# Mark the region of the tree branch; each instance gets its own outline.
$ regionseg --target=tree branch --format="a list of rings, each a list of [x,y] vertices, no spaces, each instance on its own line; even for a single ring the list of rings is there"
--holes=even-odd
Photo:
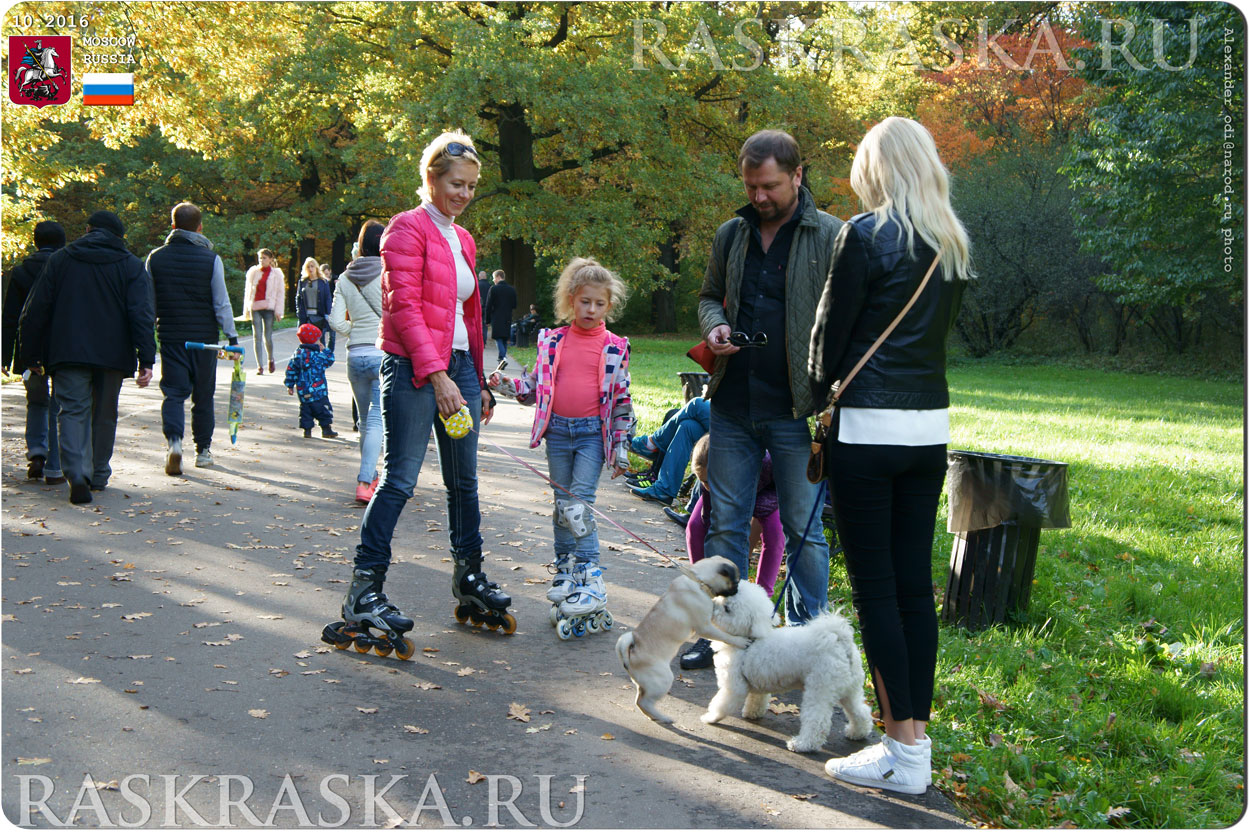
[[[551,176],[564,171],[577,169],[582,166],[582,161],[578,159],[566,159],[556,165],[542,168],[536,168],[534,181],[541,181]],[[590,161],[597,161],[620,152],[629,145],[623,144],[618,146],[612,146],[600,148],[592,152],[590,156]]]

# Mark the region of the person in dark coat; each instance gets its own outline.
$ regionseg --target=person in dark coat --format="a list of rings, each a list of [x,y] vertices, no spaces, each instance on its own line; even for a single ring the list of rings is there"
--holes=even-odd
[[[484,269],[477,272],[479,292],[479,299],[482,310],[485,310],[488,297],[492,284],[487,272]],[[489,320],[483,315],[483,344],[487,343],[489,333],[488,329],[489,325]]]
[[[196,450],[196,467],[209,467],[214,464],[210,448],[215,425],[214,400],[218,357],[214,351],[186,349],[185,342],[218,343],[219,329],[225,333],[231,346],[239,343],[221,260],[212,250],[212,242],[202,234],[202,211],[188,201],[176,205],[171,212],[172,229],[162,246],[150,252],[145,265],[152,282],[161,355],[162,427],[168,445],[164,472],[174,477],[182,474],[182,443],[185,427],[185,400],[192,398],[192,433]]]
[[[110,465],[116,431],[119,396],[123,378],[134,375],[138,364],[137,385],[142,388],[149,385],[156,355],[154,302],[150,282],[142,261],[127,250],[124,239],[125,227],[116,214],[101,209],[89,216],[86,234],[50,256],[40,280],[35,283],[20,320],[21,355],[33,372],[52,374],[54,399],[60,410],[58,422],[62,466],[70,484],[71,503],[91,503],[91,490],[103,490],[112,472]]]
[[[49,393],[49,380],[45,374],[24,372],[27,366],[18,349],[18,332],[21,313],[31,290],[42,274],[44,266],[53,253],[65,245],[65,232],[61,225],[53,221],[42,221],[35,226],[34,241],[37,251],[12,271],[3,305],[3,362],[13,373],[23,375],[27,405],[25,432],[28,465],[27,479],[44,478],[49,485],[66,482],[61,470],[56,424],[58,411]]]
[[[505,282],[505,274],[503,270],[496,270],[493,274],[494,283],[488,294],[483,318],[490,322],[492,335],[498,345],[498,361],[503,362],[507,356],[507,348],[511,333],[512,313],[517,305],[517,297],[515,289]]]

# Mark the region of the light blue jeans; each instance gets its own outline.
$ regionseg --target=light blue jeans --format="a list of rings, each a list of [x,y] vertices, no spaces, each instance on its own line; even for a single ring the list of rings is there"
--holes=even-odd
[[[477,475],[478,430],[480,426],[481,404],[479,376],[468,352],[453,351],[446,374],[457,385],[471,413],[474,431],[459,439],[450,439],[438,414],[433,385],[428,382],[418,389],[413,386],[413,369],[410,359],[387,353],[381,364],[381,412],[386,438],[385,465],[378,488],[366,510],[361,525],[361,542],[355,556],[356,569],[386,569],[391,561],[393,535],[402,510],[414,491],[433,429],[437,447],[439,466],[446,493],[451,554],[458,559],[480,562],[482,546]]]
[[[568,418],[552,415],[544,437],[551,479],[583,500],[593,506],[600,474],[605,464],[603,444],[602,423],[600,417]],[[585,520],[593,531],[579,539],[568,529],[558,523],[553,512],[554,549],[557,556],[572,553],[579,563],[599,563],[600,556],[596,522],[590,510],[586,509]],[[577,504],[562,490],[552,488],[555,498],[572,506]]]
[[[377,474],[377,461],[383,448],[384,432],[380,400],[381,390],[380,371],[383,357],[379,355],[359,355],[360,350],[354,351],[348,351],[347,373],[358,411],[361,428],[360,449],[361,462],[357,482],[371,483]]]
[[[805,419],[783,418],[754,422],[727,414],[713,403],[711,408],[708,471],[708,484],[711,495],[711,521],[704,548],[705,557],[724,556],[738,565],[741,576],[748,575],[748,545],[750,524],[763,453],[770,452],[786,546],[786,562],[794,592],[787,592],[787,619],[791,624],[804,622],[827,610],[830,555],[819,516],[809,521],[823,488],[807,481],[806,468],[810,453],[811,436]],[[794,559],[801,542],[803,550]]]

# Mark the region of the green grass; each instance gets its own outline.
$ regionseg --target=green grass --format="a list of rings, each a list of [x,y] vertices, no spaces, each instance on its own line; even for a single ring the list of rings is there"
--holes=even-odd
[[[971,818],[1004,827],[1052,827],[1069,822],[1077,827],[1214,828],[1232,825],[1244,810],[1244,693],[1243,396],[1241,384],[1048,366],[978,362],[952,367],[951,447],[1047,458],[1068,463],[1072,528],[1043,530],[1029,608],[1009,624],[974,633],[942,624],[933,717],[935,781]],[[676,373],[698,369],[684,355],[694,339],[631,338],[632,391],[642,430],[653,430],[667,409],[682,403]],[[953,538],[945,530],[946,503],[943,497],[932,564],[939,607]],[[849,586],[840,560],[831,569],[830,600],[849,610]]]

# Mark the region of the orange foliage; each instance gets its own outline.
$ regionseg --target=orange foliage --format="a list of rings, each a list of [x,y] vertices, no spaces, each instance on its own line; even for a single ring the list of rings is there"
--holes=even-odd
[[[918,107],[918,119],[932,132],[944,161],[949,166],[965,163],[1018,135],[1044,142],[1063,141],[1086,123],[1091,102],[1087,83],[1076,75],[1073,49],[1091,46],[1086,40],[1045,23],[1029,34],[1004,35],[996,40],[1007,58],[987,49],[987,63],[981,64],[975,48],[966,49],[963,62],[945,71],[924,73],[937,87],[936,93]]]

